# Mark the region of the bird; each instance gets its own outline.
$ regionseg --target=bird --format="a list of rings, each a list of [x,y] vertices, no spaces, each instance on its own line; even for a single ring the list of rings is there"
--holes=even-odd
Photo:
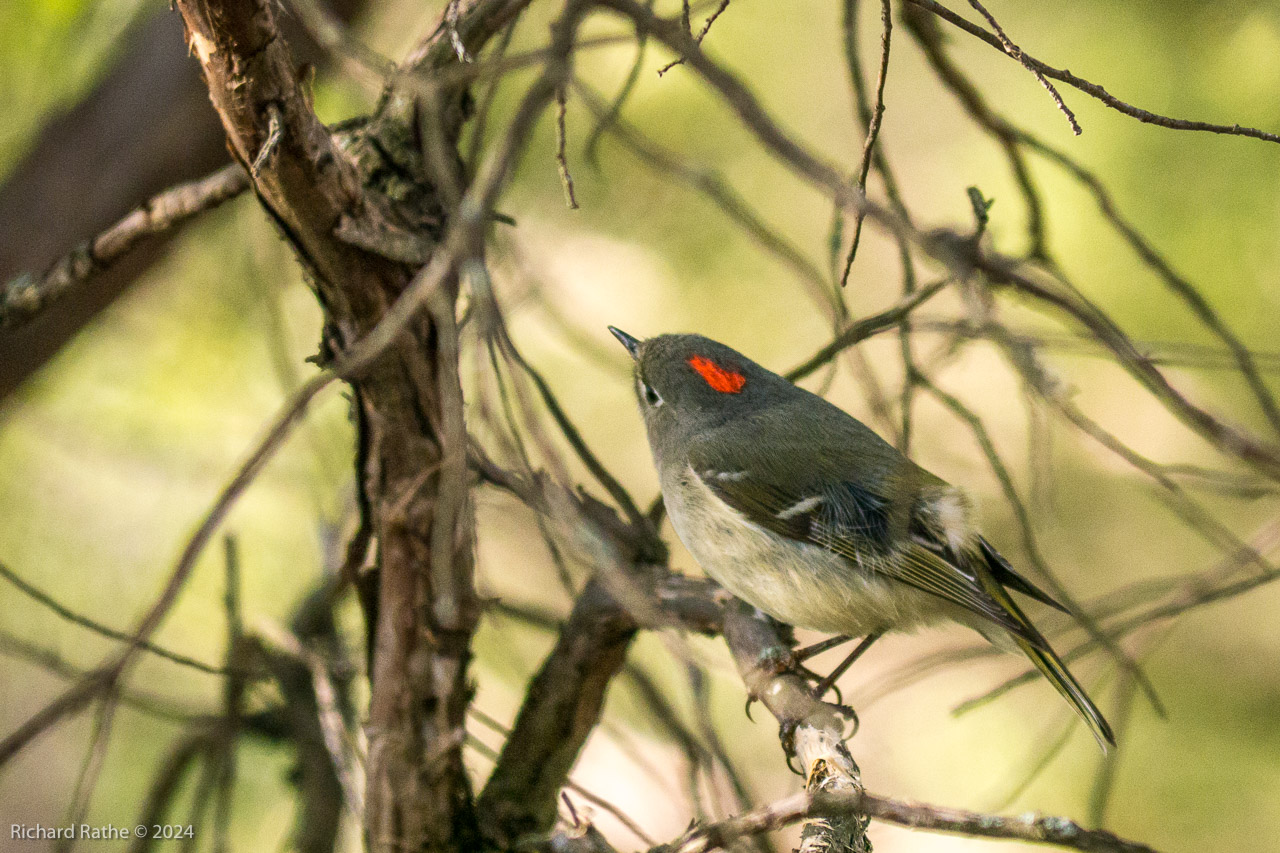
[[[884,632],[907,631],[951,621],[973,628],[1000,649],[1024,654],[1084,720],[1104,751],[1116,742],[1106,718],[1013,597],[1016,593],[1067,613],[1066,608],[1018,572],[975,527],[972,506],[964,493],[915,463],[870,428],[824,398],[798,386],[725,345],[698,334],[664,334],[641,340],[611,325],[607,327],[633,358],[635,389],[668,514],[676,534],[706,574],[737,597],[787,625],[864,640],[842,669]]]

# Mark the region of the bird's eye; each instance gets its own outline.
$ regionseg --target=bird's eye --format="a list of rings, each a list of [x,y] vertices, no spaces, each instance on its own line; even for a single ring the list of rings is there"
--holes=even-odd
[[[641,393],[646,403],[652,407],[657,407],[661,405],[663,401],[654,389],[642,380],[640,380],[640,385]]]

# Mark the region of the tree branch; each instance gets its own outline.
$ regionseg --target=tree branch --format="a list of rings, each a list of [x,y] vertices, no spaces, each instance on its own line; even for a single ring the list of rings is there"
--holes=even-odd
[[[1052,845],[1090,853],[1156,853],[1153,848],[1121,838],[1104,830],[1089,830],[1066,818],[1029,814],[1019,817],[1006,817],[901,801],[858,791],[838,794],[800,794],[699,830],[692,838],[677,845],[655,848],[649,853],[704,853],[729,846],[732,841],[752,834],[769,831],[810,818],[864,814],[874,819],[909,828],[951,833],[974,837],[1015,840]]]
[[[12,328],[25,324],[76,286],[84,283],[94,274],[106,270],[143,240],[175,228],[197,215],[218,206],[245,191],[250,183],[239,165],[231,164],[201,179],[173,187],[153,197],[106,230],[61,258],[39,277],[26,272],[6,283],[0,293],[0,328]]]
[[[1110,94],[1105,88],[1077,76],[1066,70],[1055,68],[1021,51],[1016,54],[1009,52],[998,36],[972,23],[933,0],[905,0],[907,2],[927,10],[1021,62],[1024,66],[1049,78],[1063,82],[1093,97],[1115,110],[1143,122],[1177,130],[1197,131],[1249,137],[1270,142],[1280,143],[1280,135],[1240,125],[1224,125],[1205,122],[1170,118],[1131,105]]]
[[[607,687],[625,661],[625,653],[639,626],[596,579],[583,588],[554,648],[526,689],[526,698],[477,805],[486,838],[504,849],[526,835],[549,832],[556,816],[559,793],[585,741],[599,720]]]

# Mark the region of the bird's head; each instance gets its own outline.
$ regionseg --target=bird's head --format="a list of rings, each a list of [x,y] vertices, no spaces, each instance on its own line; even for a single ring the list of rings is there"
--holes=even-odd
[[[683,437],[734,418],[760,411],[792,389],[790,383],[727,346],[697,334],[666,334],[641,340],[611,326],[610,330],[629,352],[635,363],[636,391],[652,443],[656,446],[666,437]]]

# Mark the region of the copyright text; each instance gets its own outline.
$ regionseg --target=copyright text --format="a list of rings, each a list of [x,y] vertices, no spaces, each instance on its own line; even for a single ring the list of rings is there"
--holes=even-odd
[[[151,825],[121,826],[110,824],[93,824],[84,823],[63,825],[23,824],[11,824],[10,839],[28,841],[51,840],[124,840],[149,837],[167,839],[192,838],[194,833],[192,825]]]

